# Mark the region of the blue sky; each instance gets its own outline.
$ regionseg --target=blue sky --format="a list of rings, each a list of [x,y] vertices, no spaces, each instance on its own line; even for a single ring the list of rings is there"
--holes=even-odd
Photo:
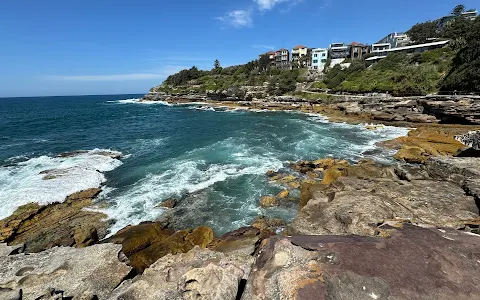
[[[332,42],[353,42],[374,43],[390,32],[407,30],[415,23],[439,17],[449,12],[459,2],[447,0],[373,0],[369,1],[335,0],[182,0],[172,1],[146,0],[126,1],[88,0],[76,1],[54,0],[17,0],[1,2],[0,10],[0,97],[47,95],[71,95],[129,93],[145,93],[151,87],[159,84],[170,74],[193,65],[209,70],[217,58],[223,66],[245,63],[270,49],[287,48],[300,44],[310,47],[326,47]],[[469,9],[480,5],[477,0],[461,1]]]

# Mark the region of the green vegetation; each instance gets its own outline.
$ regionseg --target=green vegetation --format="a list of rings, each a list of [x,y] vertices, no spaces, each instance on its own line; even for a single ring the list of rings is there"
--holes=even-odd
[[[453,65],[451,70],[441,83],[440,90],[446,92],[458,91],[467,92],[480,92],[480,18],[477,18],[473,24],[465,40],[467,45],[461,49],[453,60]]]
[[[386,58],[367,68],[367,63],[364,61],[353,61],[349,68],[343,70],[338,65],[331,69],[326,75],[324,81],[327,87],[335,91],[354,93],[363,93],[372,92],[389,93],[400,96],[405,95],[424,95],[438,90],[438,85],[443,76],[450,70],[451,62],[455,52],[449,48],[439,49],[411,55],[399,53],[391,54]]]
[[[465,11],[465,7],[462,5],[457,5],[452,11],[452,15],[441,19],[419,23],[413,26],[407,33],[412,40],[416,43],[423,43],[432,38],[441,38],[453,40],[453,47],[458,49],[466,45],[465,40],[471,29],[472,24],[475,22],[460,15]]]
[[[244,86],[252,86],[263,87],[267,82],[267,90],[270,95],[282,95],[289,92],[295,91],[297,83],[306,81],[306,69],[283,70],[272,67],[268,57],[262,57],[258,60],[255,60],[243,65],[233,66],[224,68],[220,67],[218,60],[214,62],[214,68],[210,71],[202,71],[195,67],[187,70],[183,70],[175,74],[168,77],[161,86],[153,88],[152,91],[171,93],[180,93],[195,92],[204,93],[208,91],[218,91],[229,90]]]
[[[412,95],[423,95],[440,91],[447,92],[480,92],[480,17],[473,21],[462,16],[466,7],[459,5],[452,10],[452,15],[438,20],[416,24],[407,32],[416,43],[427,41],[432,38],[443,38],[451,40],[449,46],[445,48],[414,54],[392,53],[384,59],[372,64],[364,59],[377,55],[373,53],[365,55],[362,60],[344,60],[351,65],[344,70],[339,64],[330,69],[331,60],[327,59],[325,67],[327,71],[322,81],[316,81],[308,76],[306,68],[293,68],[293,70],[284,70],[275,68],[267,55],[243,65],[222,68],[219,61],[215,60],[212,71],[204,71],[194,67],[179,72],[168,77],[161,86],[155,87],[152,91],[171,93],[204,93],[210,91],[226,91],[231,95],[245,95],[248,87],[250,97],[260,98],[266,95],[277,95],[290,94],[317,101],[320,94],[310,93],[295,93],[298,84],[310,80],[312,90],[330,90],[334,92],[361,93],[379,92],[401,96]],[[300,60],[297,67],[303,65],[306,61]]]

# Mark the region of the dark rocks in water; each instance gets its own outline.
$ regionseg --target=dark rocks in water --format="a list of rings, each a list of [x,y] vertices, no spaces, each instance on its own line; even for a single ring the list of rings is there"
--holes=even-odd
[[[214,239],[214,234],[211,228],[204,226],[198,227],[194,229],[177,231],[163,227],[159,222],[146,222],[135,226],[128,226],[121,230],[111,237],[101,242],[104,243],[111,243],[122,244],[122,250],[129,260],[131,266],[140,273],[160,258],[168,254],[186,253],[192,249],[197,245],[204,248]]]
[[[83,208],[87,207],[92,204],[93,200],[101,191],[101,189],[93,188],[73,194],[67,197],[63,203],[55,203],[44,206],[32,203],[20,207],[9,217],[0,221],[0,242],[5,242],[10,245],[25,244],[25,253],[39,252],[57,246],[71,246],[82,247],[94,244],[101,238],[106,235],[108,224],[103,221],[107,216],[101,213],[83,210]]]
[[[480,237],[450,229],[417,227],[409,224],[395,224],[395,227],[384,225],[379,228],[389,238],[349,236],[294,236],[290,238],[272,237],[263,242],[249,278],[242,299],[279,299],[284,296],[288,299],[336,300],[347,299],[383,300],[392,299],[436,299],[440,300],[461,299],[472,299],[480,295],[478,264],[479,257]]]
[[[156,207],[163,208],[170,208],[170,209],[175,207],[177,203],[177,199],[173,198],[170,198],[158,204]]]

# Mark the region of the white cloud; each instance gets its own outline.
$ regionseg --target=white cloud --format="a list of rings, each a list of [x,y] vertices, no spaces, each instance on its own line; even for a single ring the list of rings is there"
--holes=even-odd
[[[233,10],[235,11],[228,12],[225,16],[217,17],[216,19],[238,28],[245,27],[251,27],[253,23],[252,18],[252,12],[249,10]]]
[[[296,0],[254,0],[254,1],[258,6],[261,11],[269,10],[273,9],[276,5],[285,2],[296,2]]]
[[[162,68],[145,72],[139,73],[114,74],[102,75],[53,75],[45,76],[42,78],[48,80],[65,81],[134,81],[143,80],[158,79],[162,79],[181,70],[187,68],[182,66],[167,66]]]
[[[272,50],[276,47],[272,46],[266,45],[253,45],[253,48],[257,49],[261,49]]]

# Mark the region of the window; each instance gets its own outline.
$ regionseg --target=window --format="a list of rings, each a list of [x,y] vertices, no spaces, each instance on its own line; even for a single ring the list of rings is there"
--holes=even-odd
[[[322,63],[326,63],[327,60],[326,59],[322,59],[321,61]]]
[[[313,63],[315,64],[318,63],[318,60],[313,60],[312,64]]]
[[[317,57],[319,55],[315,54],[314,53],[314,57]]]
[[[314,69],[317,70],[318,68],[318,66],[314,66]]]
[[[325,57],[326,55],[326,53],[324,53],[323,52],[322,57]]]

